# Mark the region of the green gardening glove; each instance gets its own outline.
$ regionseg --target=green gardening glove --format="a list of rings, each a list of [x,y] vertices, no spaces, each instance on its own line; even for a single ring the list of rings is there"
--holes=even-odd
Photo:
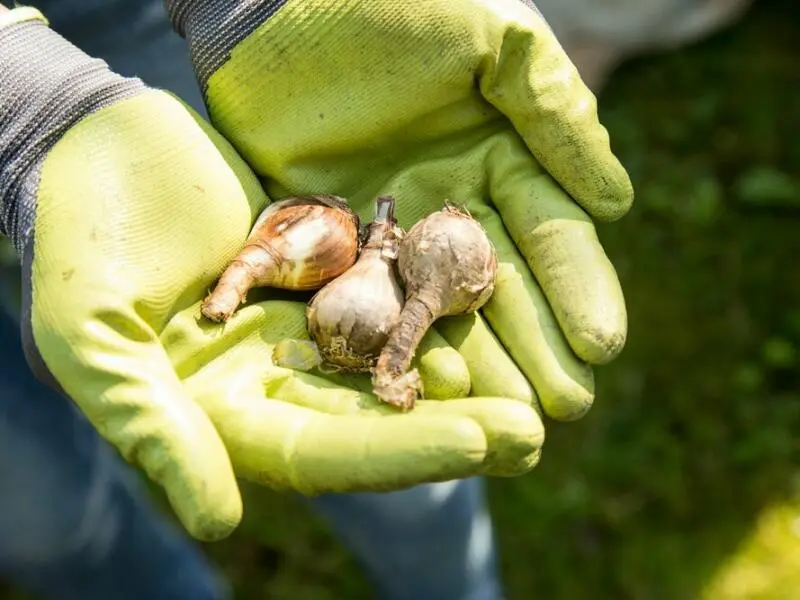
[[[543,437],[541,420],[527,403],[502,398],[425,401],[410,415],[385,410],[368,394],[323,378],[271,366],[272,348],[277,340],[305,336],[305,304],[297,301],[271,300],[248,306],[230,326],[218,327],[200,318],[200,304],[220,273],[241,249],[249,230],[268,201],[256,176],[226,141],[175,97],[110,72],[106,64],[90,58],[50,30],[38,11],[22,8],[0,14],[0,228],[12,241],[22,263],[24,339],[29,362],[39,376],[70,396],[102,435],[164,488],[176,512],[191,534],[206,541],[228,535],[241,519],[242,504],[235,476],[304,493],[399,489],[420,483],[485,474],[517,474],[534,466]],[[446,396],[465,394],[470,382],[465,359],[441,339],[430,335],[419,366],[429,385]]]
[[[520,370],[536,391],[548,416],[569,421],[584,416],[594,399],[593,364],[603,364],[617,356],[626,341],[626,310],[616,273],[600,245],[590,216],[607,221],[622,217],[631,207],[633,194],[628,175],[610,150],[607,133],[598,121],[595,101],[533,3],[516,0],[247,0],[165,0],[177,31],[187,39],[213,124],[237,148],[274,196],[322,191],[348,197],[365,219],[377,194],[395,196],[400,225],[406,228],[449,201],[465,205],[488,231],[501,259],[496,291],[478,317],[442,319],[435,327],[465,358],[472,375],[472,393],[524,398],[532,394],[518,383]],[[498,369],[500,348],[507,348],[519,370]]]

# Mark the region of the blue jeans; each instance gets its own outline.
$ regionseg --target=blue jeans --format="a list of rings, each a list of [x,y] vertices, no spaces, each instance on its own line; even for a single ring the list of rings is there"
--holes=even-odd
[[[71,402],[38,383],[25,365],[16,323],[16,306],[0,311],[0,477],[0,576],[48,600],[176,600],[229,599],[227,586],[192,542],[156,511],[136,475],[96,433]],[[360,560],[382,600],[499,600],[502,596],[496,572],[494,540],[482,478],[420,486],[406,491],[387,494],[328,495],[307,500]],[[53,27],[93,56],[104,58],[119,73],[139,76],[151,85],[172,90],[205,114],[183,41],[171,31],[159,1],[43,0],[36,3],[50,19]],[[0,290],[12,288],[19,273],[0,271]]]

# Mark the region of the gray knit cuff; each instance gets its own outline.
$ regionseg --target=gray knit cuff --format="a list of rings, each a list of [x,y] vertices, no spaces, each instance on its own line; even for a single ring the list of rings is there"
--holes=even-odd
[[[104,107],[142,92],[146,89],[141,80],[124,78],[111,72],[105,62],[90,57],[53,31],[42,20],[30,19],[0,27],[0,234],[9,236],[18,254],[22,252],[33,225],[40,167],[44,157],[69,128],[86,116]]]
[[[199,84],[204,93],[209,79],[230,57],[231,50],[264,23],[284,5],[287,0],[164,0],[165,6],[176,31],[187,40],[192,61]]]

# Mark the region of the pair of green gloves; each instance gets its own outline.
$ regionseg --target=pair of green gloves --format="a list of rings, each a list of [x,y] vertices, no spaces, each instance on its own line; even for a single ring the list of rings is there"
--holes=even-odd
[[[24,326],[29,362],[73,400],[104,437],[164,488],[177,514],[192,536],[209,541],[227,536],[241,520],[242,504],[236,477],[305,494],[399,489],[422,483],[479,475],[512,476],[528,472],[538,460],[545,435],[538,407],[555,420],[574,420],[585,414],[594,398],[592,365],[607,363],[621,351],[626,337],[626,310],[617,277],[598,240],[591,218],[610,222],[629,211],[633,195],[628,175],[610,150],[607,132],[598,122],[595,101],[537,10],[522,0],[303,0],[244,2],[166,0],[177,31],[187,39],[213,127],[168,92],[144,88],[85,104],[91,107],[50,136],[38,162],[28,160],[35,185],[17,186],[12,206],[24,276]],[[422,401],[407,415],[380,405],[369,393],[369,378],[297,372],[272,365],[272,348],[281,338],[306,338],[305,305],[261,289],[223,326],[202,320],[198,306],[240,248],[259,213],[271,200],[316,192],[345,196],[364,220],[370,220],[377,195],[392,194],[403,228],[441,207],[446,199],[465,205],[487,230],[500,256],[496,291],[480,315],[440,320],[416,360],[426,381],[449,382],[466,397]],[[40,28],[56,39],[36,10],[19,8],[0,15],[0,28]]]

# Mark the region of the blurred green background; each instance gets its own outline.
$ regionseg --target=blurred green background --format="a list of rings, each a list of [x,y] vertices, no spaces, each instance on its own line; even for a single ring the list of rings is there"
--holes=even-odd
[[[550,422],[541,466],[524,478],[492,481],[490,489],[509,600],[555,599],[560,600],[791,600],[800,597],[800,470],[798,466],[800,419],[800,237],[800,22],[795,0],[760,0],[739,25],[683,50],[639,58],[623,65],[600,96],[601,112],[618,154],[629,169],[637,189],[637,204],[626,220],[600,228],[602,238],[624,284],[630,316],[630,339],[621,359],[597,371],[597,403],[582,422],[563,425]],[[293,498],[247,487],[248,512],[245,524],[230,540],[205,547],[234,584],[241,600],[270,598],[298,600],[373,599],[372,593],[358,566],[317,519]],[[0,586],[1,600],[24,598]]]

